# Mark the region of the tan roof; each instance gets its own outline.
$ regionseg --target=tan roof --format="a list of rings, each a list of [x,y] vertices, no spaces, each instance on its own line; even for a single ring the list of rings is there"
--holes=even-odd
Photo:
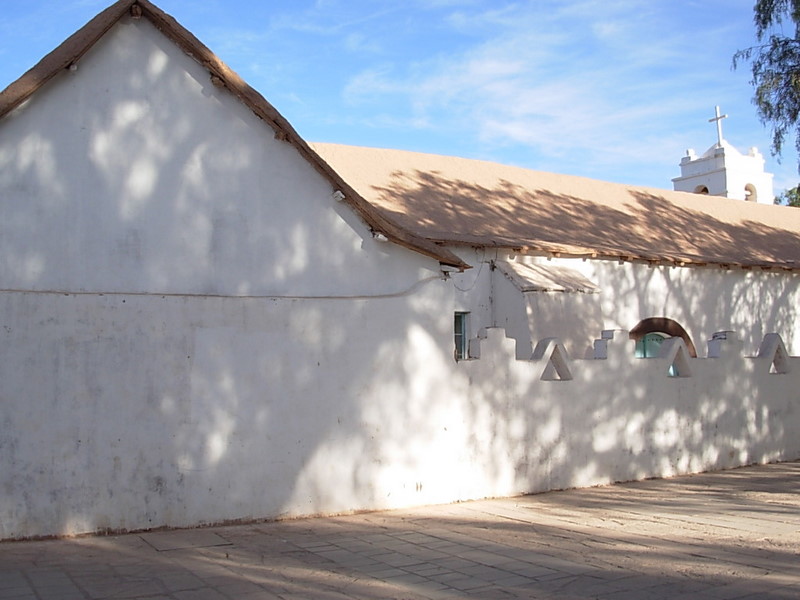
[[[361,197],[314,152],[280,113],[194,36],[174,19],[147,0],[119,0],[100,13],[29,70],[0,93],[0,119],[28,99],[52,78],[76,62],[122,18],[128,15],[147,19],[186,53],[207,69],[215,85],[224,86],[273,129],[275,137],[293,145],[333,186],[345,195],[345,200],[374,232],[383,234],[391,241],[436,259],[444,264],[461,268],[470,267],[453,253],[397,225]]]
[[[719,197],[616,184],[584,178],[536,171],[473,160],[401,151],[323,144],[311,145],[360,195],[401,226],[436,243],[451,245],[494,246],[535,253],[569,256],[586,256],[676,264],[715,264],[737,266],[800,269],[800,209],[753,203]]]

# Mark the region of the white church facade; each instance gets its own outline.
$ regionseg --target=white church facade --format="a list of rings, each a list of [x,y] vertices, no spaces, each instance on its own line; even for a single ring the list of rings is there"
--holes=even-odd
[[[715,195],[708,179],[709,195],[632,187],[457,158],[306,142],[277,111],[177,22],[147,0],[118,0],[0,94],[0,540],[172,527],[389,508],[527,493],[800,458],[800,210],[757,202]]]
[[[673,180],[674,190],[703,194],[707,194],[740,200],[772,204],[774,199],[772,180],[772,174],[765,172],[765,162],[763,156],[755,147],[751,147],[745,156],[723,138],[721,120],[728,115],[720,115],[719,107],[716,107],[716,117],[709,120],[717,123],[718,141],[699,157],[691,148],[680,162],[681,175]]]

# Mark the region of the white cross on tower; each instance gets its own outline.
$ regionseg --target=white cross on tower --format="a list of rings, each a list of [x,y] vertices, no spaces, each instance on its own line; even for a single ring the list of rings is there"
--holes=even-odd
[[[715,117],[710,119],[709,118],[709,122],[716,122],[717,131],[718,137],[718,145],[721,146],[723,141],[721,120],[728,117],[728,114],[720,115],[720,107],[716,105],[715,110]]]

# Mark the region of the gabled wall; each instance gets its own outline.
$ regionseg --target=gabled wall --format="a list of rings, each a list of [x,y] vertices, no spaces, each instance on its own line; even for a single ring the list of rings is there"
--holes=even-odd
[[[348,207],[335,201],[332,187],[290,145],[274,138],[273,131],[224,88],[215,87],[206,71],[145,20],[124,18],[80,60],[75,71],[66,70],[0,123],[0,284],[4,289],[242,295],[294,294],[299,295],[392,292],[416,280],[420,269],[438,268],[435,262],[373,241],[369,231]]]
[[[440,281],[439,263],[395,245],[375,241],[361,220],[335,198],[332,185],[238,101],[211,82],[207,71],[179,50],[146,21],[125,18],[77,63],[77,71],[65,70],[0,123],[0,385],[0,538],[80,533],[107,529],[134,529],[372,506],[367,500],[322,502],[312,495],[293,501],[295,480],[328,432],[360,427],[354,407],[364,399],[356,387],[374,371],[373,361],[396,365],[394,352],[407,352],[409,322],[431,304],[411,294]],[[448,342],[450,320],[435,313],[432,328],[441,324]]]

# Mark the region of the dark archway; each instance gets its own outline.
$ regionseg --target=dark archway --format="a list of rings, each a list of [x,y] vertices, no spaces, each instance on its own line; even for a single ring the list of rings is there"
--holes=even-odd
[[[678,337],[682,338],[691,357],[696,358],[697,356],[695,345],[686,331],[679,323],[671,319],[664,317],[652,317],[641,320],[630,332],[629,337],[637,342],[649,333],[660,333],[665,334],[670,337]]]

